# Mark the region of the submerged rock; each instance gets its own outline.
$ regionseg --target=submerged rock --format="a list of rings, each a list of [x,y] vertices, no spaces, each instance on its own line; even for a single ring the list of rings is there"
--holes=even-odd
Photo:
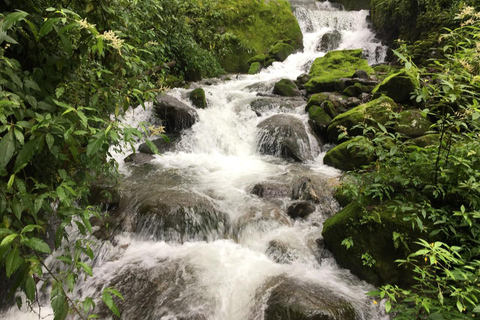
[[[165,132],[170,133],[177,133],[185,129],[189,128],[194,125],[198,117],[198,116],[195,110],[187,105],[176,99],[170,96],[161,95],[156,97],[156,101],[154,103],[154,109],[157,117],[161,119],[165,127]]]
[[[289,185],[284,184],[268,182],[261,182],[263,183],[258,183],[252,188],[251,193],[265,199],[269,199],[282,198],[289,196],[291,192]]]
[[[294,278],[281,276],[273,278],[267,282],[263,289],[269,294],[266,304],[267,306],[264,312],[264,320],[277,320],[281,319],[290,320],[356,320],[355,311],[352,305],[346,300],[329,289],[323,287],[314,283],[301,281]]]
[[[304,123],[299,119],[292,115],[278,114],[268,118],[257,125],[258,127],[257,142],[259,153],[273,155],[287,159],[303,162],[313,159],[312,151],[309,138]]]
[[[301,201],[293,204],[289,206],[287,210],[287,214],[293,219],[302,218],[302,219],[307,217],[307,216],[315,211],[315,207],[314,205],[310,203],[305,201]]]
[[[325,181],[321,181],[313,180],[308,177],[301,177],[293,183],[292,190],[292,200],[298,200],[311,201],[317,203],[323,202],[331,195],[331,191],[327,186]]]
[[[370,74],[375,71],[368,65],[368,61],[362,58],[362,49],[356,50],[329,51],[325,56],[315,60],[309,72],[310,80],[305,86],[308,93],[313,93],[338,90],[336,88],[336,83],[342,78],[349,78],[353,76],[357,70],[363,70]]]

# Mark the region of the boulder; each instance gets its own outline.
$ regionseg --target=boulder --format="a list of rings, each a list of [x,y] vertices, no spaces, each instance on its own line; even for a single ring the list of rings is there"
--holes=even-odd
[[[397,122],[394,127],[394,130],[407,136],[413,138],[419,137],[425,135],[430,128],[433,123],[423,116],[420,110],[405,110],[400,113],[397,119]]]
[[[248,69],[248,74],[252,75],[260,72],[262,66],[260,62],[253,62],[250,66],[249,71]]]
[[[408,246],[412,249],[412,242],[421,237],[425,238],[426,234],[421,234],[418,228],[412,229],[412,222],[403,220],[408,214],[388,208],[390,204],[364,207],[356,201],[351,203],[338,213],[325,221],[322,233],[326,247],[334,256],[339,265],[350,270],[354,274],[366,281],[376,286],[387,284],[407,285],[411,283],[413,274],[411,270],[403,266],[398,266],[397,259],[404,259],[408,254],[406,246],[398,241],[394,241],[394,232],[409,241]],[[341,243],[346,237],[351,237],[354,245],[348,249]]]
[[[438,147],[440,140],[440,134],[429,134],[427,135],[415,138],[411,140],[417,146],[426,148],[427,147]]]
[[[394,111],[398,110],[398,107],[393,100],[385,96],[381,96],[381,97],[356,107],[335,117],[327,129],[328,140],[332,142],[337,142],[338,140],[339,130],[346,130],[349,136],[356,136],[364,134],[362,128],[352,128],[355,126],[371,119],[379,123],[384,124],[389,121]],[[371,124],[375,126],[375,123]]]
[[[270,200],[271,199],[288,197],[291,193],[290,187],[287,185],[278,183],[266,182],[262,182],[254,185],[250,193],[258,196],[258,197]]]
[[[294,203],[288,207],[287,212],[287,213],[291,218],[296,219],[301,218],[301,219],[305,218],[316,210],[314,205],[312,203],[305,201],[299,201],[301,202]]]
[[[353,97],[357,97],[363,93],[369,93],[373,90],[373,86],[370,86],[364,85],[360,83],[355,83],[355,84],[348,86],[343,92],[345,95]]]
[[[309,118],[311,122],[312,128],[317,135],[321,137],[324,135],[328,126],[332,120],[330,116],[322,107],[318,106],[313,106],[309,108],[308,112]]]
[[[165,127],[165,132],[170,133],[177,133],[185,129],[189,128],[194,125],[198,117],[198,116],[195,110],[187,105],[176,99],[170,96],[162,95],[158,95],[154,104],[154,108],[156,116],[161,120]]]
[[[310,79],[309,75],[305,73],[303,73],[299,75],[296,80],[297,80],[297,82],[303,85],[305,85]]]
[[[190,92],[189,97],[192,102],[193,105],[198,108],[203,109],[207,108],[207,103],[204,89],[200,88],[196,88]]]
[[[247,62],[250,65],[257,62],[261,64],[260,65],[264,66],[266,62],[266,61],[270,60],[270,57],[266,54],[259,54],[249,59]]]
[[[269,294],[264,315],[264,320],[277,320],[281,319],[290,320],[356,320],[355,311],[351,303],[346,300],[329,289],[323,287],[310,281],[306,282],[290,277],[279,276],[274,278],[267,282],[263,288],[265,294]]]
[[[337,92],[320,92],[322,93],[313,94],[309,99],[305,108],[305,111],[308,112],[308,110],[312,105],[321,106],[323,102],[328,100],[333,104],[334,108],[338,109],[337,113],[342,113],[348,110],[348,99],[349,97]]]
[[[398,103],[404,103],[409,102],[412,94],[420,85],[418,79],[408,71],[403,70],[385,78],[381,83],[376,86],[372,92],[374,98],[384,94],[391,98]]]
[[[296,200],[311,201],[317,203],[324,202],[330,195],[330,189],[326,187],[326,181],[321,181],[313,180],[308,177],[300,177],[293,183],[292,190],[292,200]]]
[[[124,160],[125,163],[132,163],[137,165],[141,165],[147,163],[148,163],[154,159],[154,156],[150,154],[140,152],[138,153],[133,153],[126,157]]]
[[[291,45],[282,41],[277,42],[273,47],[272,46],[268,52],[268,55],[277,61],[283,61],[296,49]]]
[[[258,124],[257,144],[259,152],[263,154],[267,154],[302,162],[313,160],[312,150],[309,137],[307,131],[303,122],[294,116],[285,114],[277,114],[266,119]]]
[[[303,105],[305,102],[303,98],[299,97],[288,97],[288,98],[277,96],[270,97],[259,97],[254,100],[250,103],[251,109],[256,112],[263,112],[278,108],[281,111],[290,112],[298,107]]]
[[[369,75],[375,71],[368,65],[368,61],[362,58],[362,49],[356,50],[329,51],[325,56],[315,60],[309,72],[310,80],[305,86],[308,93],[314,93],[337,90],[335,84],[342,78],[349,78],[353,76],[357,70],[365,70]]]
[[[276,82],[274,86],[273,93],[282,96],[291,97],[300,95],[300,92],[294,82],[288,79],[283,79],[277,82]]]
[[[329,32],[327,33],[322,36],[319,46],[317,48],[318,51],[324,52],[328,52],[337,49],[340,45],[342,39],[342,35],[341,34],[338,30],[333,30],[335,31]]]
[[[375,159],[374,155],[373,146],[370,140],[362,136],[357,136],[350,140],[342,143],[329,150],[326,154],[323,160],[325,164],[344,171],[353,170],[369,163]]]

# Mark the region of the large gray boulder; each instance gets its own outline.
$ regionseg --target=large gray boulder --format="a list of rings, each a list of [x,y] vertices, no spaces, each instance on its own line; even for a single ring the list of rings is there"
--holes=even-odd
[[[317,48],[319,51],[326,52],[331,51],[337,49],[340,45],[342,39],[342,35],[341,34],[338,30],[334,30],[334,31],[326,33],[323,35]]]
[[[281,114],[277,114],[266,119],[258,124],[257,145],[260,153],[272,155],[287,159],[303,162],[310,160],[313,160],[312,150],[308,134],[304,124],[301,120],[291,115]]]
[[[193,126],[198,118],[197,112],[192,108],[178,100],[170,96],[164,95],[159,95],[154,103],[154,107],[155,113],[158,118],[162,120],[162,124],[165,126],[165,133],[176,133]]]

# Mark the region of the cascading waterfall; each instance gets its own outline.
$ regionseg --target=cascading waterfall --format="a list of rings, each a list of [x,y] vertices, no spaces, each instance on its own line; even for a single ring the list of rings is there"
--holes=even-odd
[[[338,49],[362,48],[369,63],[382,62],[386,51],[368,28],[367,11],[340,11],[328,2],[321,3],[311,0],[292,0],[292,5],[304,34],[304,51],[291,55],[284,63],[277,62],[257,75],[241,75],[233,80],[218,81],[211,85],[200,83],[193,85],[203,87],[207,93],[208,109],[197,109],[199,120],[191,129],[184,131],[175,151],[165,153],[145,166],[125,166],[122,155],[118,155],[124,174],[124,194],[128,195],[118,231],[113,241],[98,240],[98,254],[94,264],[94,276],[76,286],[75,297],[98,296],[103,285],[115,286],[128,298],[123,308],[123,319],[159,319],[262,320],[273,293],[281,299],[282,289],[292,299],[301,299],[295,292],[307,292],[328,309],[336,305],[335,319],[344,319],[344,314],[354,314],[354,319],[388,319],[365,293],[373,288],[336,265],[335,260],[319,246],[323,221],[338,210],[338,206],[329,193],[329,187],[339,172],[322,164],[323,152],[307,123],[303,100],[289,99],[285,100],[269,97],[275,82],[283,78],[295,79],[299,74],[307,72],[314,59],[326,53],[319,51],[326,33],[336,33]],[[297,121],[307,134],[305,149],[309,160],[301,165],[258,153],[258,124],[275,114],[283,114]],[[272,201],[250,194],[254,184],[265,182],[282,186],[291,185],[302,176],[322,183],[326,190],[307,219],[293,221],[284,214],[291,201],[289,191]],[[37,319],[37,315],[13,308],[0,318],[16,320]],[[137,107],[124,120],[132,123],[151,118],[151,110],[141,111]],[[186,89],[175,89],[167,93],[190,105]],[[47,298],[41,310],[44,319],[53,319]],[[168,214],[166,218],[153,209],[158,207],[167,208]],[[338,307],[339,302],[352,307]],[[100,307],[100,315],[106,315]],[[53,264],[53,257],[47,262]]]

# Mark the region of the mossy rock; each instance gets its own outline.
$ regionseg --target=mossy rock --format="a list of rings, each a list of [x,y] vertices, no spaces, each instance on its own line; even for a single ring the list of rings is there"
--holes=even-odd
[[[320,105],[329,98],[328,94],[324,93],[318,93],[313,95],[312,95],[309,99],[305,108],[305,111],[308,112],[310,107],[315,105],[318,106]]]
[[[207,103],[204,89],[200,88],[197,88],[190,92],[189,97],[192,102],[192,104],[198,108],[203,109],[207,108]]]
[[[439,144],[440,138],[440,134],[430,134],[415,138],[411,140],[417,146],[426,148],[427,147],[437,147]]]
[[[243,72],[247,72],[250,64],[246,62],[254,56],[265,53],[280,40],[289,39],[289,44],[296,49],[302,48],[303,44],[303,36],[297,20],[292,12],[290,4],[287,0],[244,0],[240,1],[224,0],[215,1],[212,11],[221,12],[223,16],[221,23],[225,31],[234,35],[236,39],[231,41],[229,49],[227,53],[219,59],[222,67],[228,72],[234,73]]]
[[[268,52],[269,56],[276,60],[277,61],[284,61],[295,49],[294,47],[287,43],[280,41],[271,48]]]
[[[287,97],[299,96],[301,94],[300,93],[297,86],[296,86],[294,82],[288,79],[283,79],[279,81],[274,85],[273,93],[279,95]]]
[[[353,85],[351,85],[346,88],[343,92],[343,94],[352,97],[356,97],[363,93],[368,93],[372,92],[373,88],[373,86],[370,86],[364,85],[360,83],[356,83]]]
[[[344,171],[353,170],[369,163],[375,159],[373,149],[373,145],[370,140],[362,136],[358,136],[348,141],[342,143],[329,150],[326,154],[323,160],[325,164]]]
[[[355,201],[351,203],[338,213],[325,221],[322,232],[326,246],[333,255],[340,266],[349,270],[360,278],[376,286],[387,284],[409,285],[412,281],[413,271],[402,266],[398,266],[397,259],[405,259],[408,254],[406,247],[401,243],[393,241],[393,232],[401,234],[411,249],[413,241],[425,235],[420,233],[417,229],[412,229],[411,222],[404,221],[405,214],[400,211],[395,212],[387,204],[379,206],[370,206],[366,208]],[[342,241],[349,236],[353,242],[353,246],[348,249],[342,245]],[[363,264],[369,262],[371,266]]]
[[[352,77],[356,70],[365,70],[368,74],[372,74],[375,71],[368,65],[368,61],[362,58],[362,49],[358,49],[356,50],[351,50],[329,51],[324,57],[318,58],[315,60],[309,72],[310,80],[305,86],[308,93],[315,93],[329,91],[335,91],[335,84],[339,79]]]
[[[325,111],[332,119],[336,117],[338,114],[338,113],[332,101],[328,100],[327,100],[323,102],[321,106]]]
[[[418,79],[409,72],[405,70],[403,70],[385,78],[378,86],[373,89],[372,93],[374,98],[384,94],[388,96],[398,103],[402,103],[410,101],[411,95],[414,90],[419,87],[419,83]]]
[[[277,61],[275,59],[271,59],[265,62],[265,67],[269,67],[270,66],[275,62]]]
[[[309,110],[308,112],[309,118],[313,124],[313,128],[317,135],[321,136],[325,133],[328,126],[332,120],[332,119],[322,107],[318,106],[312,106]]]
[[[398,110],[398,107],[392,99],[382,95],[381,97],[359,106],[339,115],[333,119],[327,129],[327,133],[329,141],[334,142],[338,142],[338,127],[340,126],[345,128],[350,136],[355,136],[362,135],[363,131],[361,128],[357,128],[353,129],[353,127],[364,122],[366,119],[370,118],[379,123],[384,124],[389,120],[394,111]]]
[[[405,110],[399,114],[399,116],[397,119],[397,123],[394,128],[394,130],[407,136],[413,138],[424,136],[433,123],[423,116],[420,110]]]
[[[260,72],[262,66],[261,66],[260,62],[253,62],[250,67],[248,73],[249,74],[251,75],[256,74]]]
[[[258,54],[247,61],[247,63],[251,65],[252,64],[256,62],[261,63],[259,64],[264,65],[266,61],[267,61],[271,58],[268,55],[264,54]]]

